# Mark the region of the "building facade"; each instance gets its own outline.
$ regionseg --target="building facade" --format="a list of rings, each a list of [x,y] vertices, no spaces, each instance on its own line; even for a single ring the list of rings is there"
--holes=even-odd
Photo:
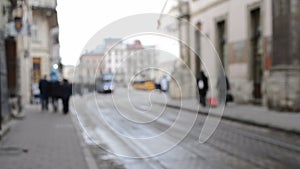
[[[11,107],[18,107],[17,111],[21,112],[22,104],[29,100],[31,90],[30,81],[30,70],[31,66],[29,66],[30,44],[30,33],[31,13],[31,9],[28,1],[15,0],[17,1],[11,1],[12,5],[8,11],[11,12],[8,18],[8,24],[6,25],[5,36],[5,44],[7,67],[7,78],[8,92],[10,97],[9,102],[13,105],[15,105]]]
[[[52,62],[57,62],[59,55],[58,26],[56,8],[56,0],[15,0],[15,6],[11,8],[11,15],[7,25],[5,34],[6,38],[6,51],[8,82],[9,95],[10,95],[12,99],[17,98],[22,105],[30,102],[33,93],[31,93],[33,84],[38,82],[44,74],[50,77],[50,73],[52,68]]]
[[[265,80],[271,67],[272,35],[272,0],[247,0],[243,1],[237,0],[219,0],[205,1],[197,0],[195,1],[190,1],[190,22],[194,25],[200,24],[202,33],[207,36],[214,46],[218,56],[219,60],[213,59],[206,54],[205,47],[207,41],[201,43],[201,54],[202,68],[210,72],[211,87],[217,86],[220,71],[224,70],[230,80],[231,90],[235,97],[235,102],[246,103],[252,103],[263,104],[266,94]],[[195,46],[200,44],[198,35],[194,34],[195,40]],[[216,66],[220,60],[223,68]],[[196,62],[192,60],[191,62]]]
[[[71,83],[75,82],[74,81],[74,76],[75,66],[71,65],[64,65],[63,71],[62,75],[63,73],[63,78],[66,79]]]
[[[261,0],[214,0],[208,1],[194,0],[189,2],[190,8],[190,22],[194,25],[199,25],[202,32],[211,42],[214,46],[219,59],[213,59],[208,55],[202,39],[202,35],[199,36],[195,33],[191,35],[195,46],[200,46],[201,52],[200,56],[202,64],[198,65],[191,54],[190,64],[196,63],[195,65],[210,72],[210,78],[212,87],[217,86],[220,70],[224,69],[229,79],[231,86],[231,91],[235,97],[235,101],[239,103],[252,103],[266,106],[280,110],[286,109],[291,110],[299,110],[299,84],[299,56],[300,52],[293,46],[297,46],[299,39],[296,26],[300,24],[298,11],[300,2],[292,0],[283,1]],[[216,66],[220,60],[222,68]],[[294,39],[286,39],[289,37]],[[195,70],[195,67],[191,66]]]
[[[76,68],[74,82],[79,83],[81,83],[86,86],[91,86],[95,84],[95,80],[97,76],[104,72],[104,66],[101,62],[104,56],[103,53],[88,52],[88,53],[83,54],[80,58],[80,62]]]
[[[110,73],[114,74],[114,81],[118,83],[125,83],[125,78],[127,70],[126,56],[127,54],[126,45],[123,44],[120,38],[109,38],[104,40],[104,45],[105,55],[103,59],[103,63],[102,64],[104,69],[103,73]]]
[[[10,109],[8,101],[9,97],[9,95],[7,85],[8,81],[7,80],[8,73],[7,75],[7,68],[6,51],[5,49],[7,44],[5,39],[6,39],[5,35],[6,27],[8,24],[9,18],[11,14],[11,10],[13,7],[13,2],[6,0],[0,2],[0,6],[2,7],[0,10],[0,87],[0,131],[2,131],[2,125],[8,121],[10,117]]]
[[[155,80],[155,73],[148,68],[155,67],[156,67],[158,62],[157,55],[158,54],[156,51],[155,46],[144,46],[140,40],[136,40],[131,44],[127,44],[126,50],[127,52],[126,60],[127,70],[125,73],[126,80],[127,84],[128,84],[135,80],[139,81],[146,80]]]
[[[269,74],[267,78],[266,89],[266,102],[269,108],[273,109],[282,110],[300,111],[300,47],[299,49],[300,41],[300,28],[299,30],[300,22],[300,1],[294,0],[279,0],[277,1],[272,1],[273,11],[273,46],[272,44],[273,49],[272,56],[271,55],[272,65]]]
[[[49,80],[61,80],[61,73],[62,69],[60,61],[59,46],[59,31],[56,8],[57,4],[56,0],[31,0],[30,5],[32,10],[31,39],[30,53],[31,67],[31,83],[37,83],[46,74]]]
[[[178,21],[178,25],[177,29],[178,33],[178,39],[180,39],[179,47],[180,49],[180,59],[176,66],[172,75],[173,79],[177,80],[171,80],[170,85],[170,96],[177,99],[184,98],[189,98],[197,96],[196,83],[197,71],[195,63],[200,59],[196,60],[192,54],[191,44],[193,36],[192,26],[190,22],[191,19],[189,3],[186,1],[180,1],[177,8],[178,12],[177,15]],[[200,63],[197,64],[200,65]]]
[[[105,52],[102,65],[103,69],[103,73],[112,73],[114,76],[114,80],[117,84],[124,85],[129,84],[133,77],[137,74],[139,74],[139,71],[152,65],[153,67],[157,62],[154,46],[144,46],[140,40],[136,40],[132,43],[122,42],[122,40],[117,38],[109,38],[105,39],[104,48]],[[154,77],[153,73],[147,73],[142,77],[152,81]]]

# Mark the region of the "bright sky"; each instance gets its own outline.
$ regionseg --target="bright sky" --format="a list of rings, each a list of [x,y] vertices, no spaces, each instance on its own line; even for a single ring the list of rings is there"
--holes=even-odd
[[[97,32],[107,25],[115,21],[124,17],[136,14],[151,13],[160,13],[166,1],[164,0],[96,0],[57,0],[58,5],[57,7],[59,24],[60,32],[60,55],[61,55],[63,64],[70,64],[75,65],[85,45],[92,36]],[[176,0],[169,0],[167,9],[174,4]]]

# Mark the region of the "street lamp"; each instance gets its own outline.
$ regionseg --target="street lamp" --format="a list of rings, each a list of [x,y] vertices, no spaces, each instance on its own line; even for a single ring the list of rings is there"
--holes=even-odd
[[[54,64],[53,67],[53,68],[57,70],[58,68],[58,64]]]

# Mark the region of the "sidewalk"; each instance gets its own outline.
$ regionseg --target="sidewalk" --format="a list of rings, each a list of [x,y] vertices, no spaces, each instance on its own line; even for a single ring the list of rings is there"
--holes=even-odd
[[[263,127],[267,127],[288,132],[292,132],[295,133],[300,134],[300,112],[278,112],[269,110],[265,107],[261,106],[247,105],[241,105],[233,103],[229,103],[224,110],[222,118],[225,119],[245,123],[259,126]],[[196,99],[185,99],[181,101],[168,98],[167,103],[167,107],[179,108],[193,112],[198,112],[207,115],[209,111],[209,108],[205,108],[201,107]],[[213,116],[221,116],[214,110],[216,109],[212,108],[209,114]],[[162,104],[157,102],[155,103]]]
[[[78,131],[72,121],[72,114],[64,115],[61,113],[54,113],[51,111],[45,112],[47,111],[41,112],[40,107],[36,105],[28,105],[25,109],[26,117],[22,120],[15,122],[15,124],[10,127],[10,131],[0,141],[0,169],[79,169],[88,169],[88,165],[82,141],[78,135]]]

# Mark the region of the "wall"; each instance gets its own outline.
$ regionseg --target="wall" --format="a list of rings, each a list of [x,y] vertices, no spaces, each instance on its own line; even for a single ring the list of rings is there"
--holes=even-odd
[[[201,20],[202,26],[202,31],[211,41],[215,47],[217,42],[216,27],[216,22],[224,19],[226,23],[226,29],[227,37],[225,51],[225,70],[231,83],[232,91],[235,95],[236,101],[243,103],[251,101],[252,99],[253,84],[251,72],[252,72],[251,59],[249,51],[249,15],[251,7],[260,6],[261,10],[262,38],[261,45],[263,56],[262,55],[264,74],[267,74],[270,65],[267,64],[270,58],[271,53],[272,35],[272,13],[271,0],[225,0],[221,1],[215,0],[208,4],[200,3],[202,1],[191,2],[191,10],[192,15],[191,20],[192,24],[195,24]],[[215,66],[218,61],[212,57],[204,57],[206,56],[210,56],[209,51],[202,51],[203,60],[210,72],[212,86],[216,86],[218,73],[216,66]],[[202,40],[202,45],[201,49],[209,48],[208,40]]]
[[[9,111],[8,98],[9,98],[7,86],[7,71],[5,51],[4,36],[4,32],[0,27],[0,87],[1,85],[0,94],[0,107],[1,117],[0,117],[3,121],[0,122],[6,121],[9,117]],[[1,9],[0,12],[1,14]]]
[[[273,17],[274,21],[273,28],[274,41],[273,46],[273,53],[272,58],[273,62],[270,74],[267,79],[267,83],[266,94],[267,98],[266,101],[269,108],[279,110],[283,110],[300,111],[300,47],[299,49],[300,41],[300,32],[299,28],[300,24],[300,2],[297,0],[279,0],[273,2],[274,8]]]
[[[38,11],[33,11],[33,20],[36,25],[37,28],[38,38],[37,40],[32,38],[31,45],[31,57],[40,57],[41,59],[41,75],[47,75],[49,78],[50,72],[50,68],[51,66],[49,60],[50,55],[49,42],[49,33],[48,22],[45,15],[42,12]]]

